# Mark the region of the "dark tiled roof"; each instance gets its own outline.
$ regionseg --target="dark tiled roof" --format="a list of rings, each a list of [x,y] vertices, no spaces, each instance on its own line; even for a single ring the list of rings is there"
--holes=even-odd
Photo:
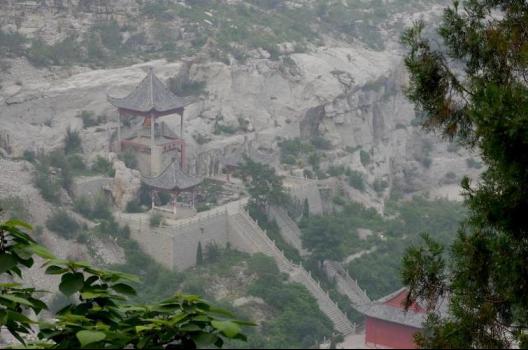
[[[424,313],[419,313],[411,311],[405,312],[404,310],[383,304],[372,303],[365,305],[358,305],[358,311],[359,311],[367,316],[395,323],[413,327],[416,328],[421,328],[425,320],[426,314]]]
[[[202,182],[202,178],[193,177],[186,174],[182,171],[179,165],[178,161],[173,161],[159,176],[155,177],[142,177],[143,182],[147,185],[153,187],[160,189],[167,190],[186,190],[198,185]]]
[[[421,329],[427,317],[427,313],[421,312],[417,312],[411,309],[405,312],[403,308],[398,308],[385,303],[403,292],[407,288],[403,288],[369,304],[359,305],[357,306],[357,310],[363,314],[370,317],[399,324]],[[449,316],[448,305],[449,301],[448,297],[442,297],[436,306],[435,311],[440,317],[444,318]],[[423,307],[425,306],[423,301],[417,301],[418,304]]]
[[[189,98],[185,98],[177,96],[170,91],[159,79],[150,67],[148,74],[128,96],[121,98],[117,98],[108,96],[108,100],[114,107],[140,112],[158,112],[160,113],[174,111],[184,107],[193,101]]]

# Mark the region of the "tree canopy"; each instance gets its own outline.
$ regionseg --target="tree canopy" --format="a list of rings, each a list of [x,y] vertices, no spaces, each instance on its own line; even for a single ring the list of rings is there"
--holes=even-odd
[[[282,178],[276,174],[274,169],[269,165],[253,161],[249,157],[245,157],[244,161],[239,170],[241,175],[246,182],[249,194],[254,202],[259,206],[266,208],[270,205],[284,205],[288,199],[283,187]]]
[[[23,269],[32,267],[37,256],[44,260],[45,274],[60,276],[59,292],[76,300],[58,311],[51,320],[37,320],[28,315],[30,310],[37,316],[49,306],[39,297],[43,292],[16,282],[0,283],[0,330],[7,330],[26,348],[172,348],[221,347],[227,338],[245,340],[240,327],[249,323],[234,320],[233,315],[221,309],[215,308],[196,296],[177,294],[158,303],[143,305],[128,304],[128,297],[137,293],[130,283],[138,281],[137,277],[124,273],[98,269],[87,263],[58,259],[45,248],[32,239],[24,230],[31,230],[31,226],[21,221],[11,220],[0,224],[0,277],[4,280],[23,280]]]
[[[473,184],[466,178],[462,183],[470,218],[460,228],[458,238],[449,249],[450,259],[446,260],[443,247],[428,238],[424,247],[413,247],[404,259],[403,280],[410,288],[409,303],[418,298],[423,298],[429,302],[431,312],[424,332],[418,337],[419,345],[426,347],[493,347],[502,348],[517,344],[527,347],[526,334],[528,327],[528,221],[525,216],[528,211],[528,74],[528,3],[524,1],[496,0],[455,1],[445,10],[438,32],[439,40],[426,37],[424,23],[418,23],[403,35],[403,43],[410,49],[405,61],[410,74],[409,97],[415,104],[425,128],[457,141],[480,154],[486,166],[479,183]],[[443,318],[435,312],[437,304],[443,298],[449,299],[449,317]]]

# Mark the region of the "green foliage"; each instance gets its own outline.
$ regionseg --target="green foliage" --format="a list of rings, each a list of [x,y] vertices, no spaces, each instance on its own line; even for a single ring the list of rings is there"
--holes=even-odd
[[[195,203],[197,207],[210,208],[215,206],[218,204],[218,200],[223,190],[223,186],[221,182],[209,179],[205,179],[199,186],[196,192]]]
[[[55,177],[57,176],[50,176],[49,170],[50,169],[42,165],[38,165],[35,167],[34,182],[36,187],[38,188],[41,195],[48,202],[56,204],[60,202],[60,191],[61,187],[60,180]]]
[[[375,191],[379,194],[381,194],[389,187],[389,183],[385,180],[381,179],[376,179],[373,184],[373,187]]]
[[[330,141],[321,136],[317,136],[311,139],[311,143],[316,149],[323,150],[331,150],[333,147]]]
[[[424,127],[478,151],[486,167],[478,184],[471,184],[467,178],[462,184],[470,214],[458,237],[449,249],[452,259],[443,272],[430,269],[420,270],[413,264],[406,265],[406,282],[410,284],[411,298],[423,298],[433,305],[437,302],[436,297],[445,289],[450,297],[450,319],[440,319],[431,314],[426,331],[419,339],[420,345],[426,347],[511,347],[528,329],[525,260],[528,255],[526,209],[528,205],[528,170],[526,134],[527,130],[528,88],[523,76],[527,68],[526,54],[528,45],[526,37],[519,34],[525,32],[528,7],[525,1],[457,1],[445,11],[438,32],[440,38],[432,44],[423,34],[425,24],[419,23],[407,31],[402,38],[409,51],[405,61],[410,74],[410,85],[407,93],[420,112]],[[432,278],[424,272],[435,272],[441,282],[423,288]],[[422,255],[429,254],[430,249],[418,252]],[[438,293],[425,292],[436,289]]]
[[[276,265],[272,259],[261,254],[255,254],[249,263],[249,270],[257,274],[257,279],[247,288],[250,294],[261,298],[277,312],[271,320],[265,322],[263,326],[265,332],[263,340],[253,336],[248,345],[254,345],[262,340],[261,347],[274,348],[284,348],[286,344],[293,348],[307,348],[331,333],[333,328],[329,319],[319,310],[317,303],[304,286],[294,283],[286,283],[285,278],[280,274]]]
[[[275,169],[268,165],[256,162],[245,156],[244,162],[240,167],[239,171],[247,186],[249,195],[251,196],[251,199],[257,206],[266,208],[270,205],[282,205],[288,200],[282,183],[282,178],[275,173]]]
[[[66,133],[64,141],[64,150],[65,154],[80,153],[82,153],[82,142],[78,131],[77,130],[73,130],[69,127],[66,131]]]
[[[70,154],[66,154],[61,150],[57,150],[47,154],[40,154],[35,157],[34,163],[35,169],[33,178],[35,185],[39,190],[44,199],[57,205],[60,201],[61,195],[61,187],[71,194],[73,185],[74,176],[89,173],[81,155],[76,153]],[[71,138],[75,139],[75,135]]]
[[[300,157],[304,155],[304,154],[308,154],[314,151],[314,147],[310,144],[305,143],[299,138],[292,139],[288,139],[281,141],[278,145],[280,149],[280,155],[281,163],[293,165],[296,164]]]
[[[36,66],[65,65],[70,65],[80,61],[80,48],[76,38],[74,37],[68,37],[60,41],[59,41],[52,45],[49,45],[40,38],[34,39],[31,41],[31,45],[25,53],[29,61]]]
[[[93,173],[106,175],[106,176],[110,177],[114,177],[115,175],[115,170],[114,170],[111,162],[100,156],[98,156],[91,166],[91,170]]]
[[[360,159],[363,166],[366,167],[370,164],[371,160],[370,154],[367,152],[363,150],[360,150]]]
[[[410,201],[400,202],[387,202],[386,207],[386,218],[382,217],[373,209],[368,209],[359,204],[342,200],[340,211],[322,216],[312,215],[301,220],[300,225],[304,247],[312,252],[313,260],[319,262],[325,259],[341,260],[347,256],[364,251],[371,252],[354,260],[349,266],[349,274],[358,280],[360,286],[365,289],[371,298],[379,298],[392,292],[401,286],[400,275],[401,260],[408,246],[420,241],[420,235],[426,231],[435,239],[446,245],[455,238],[458,225],[466,216],[461,204],[444,200],[430,200],[420,197],[415,197]],[[368,229],[373,233],[365,239],[358,236],[358,229]],[[319,267],[314,265],[312,272],[319,273]],[[328,284],[328,290],[333,287]]]
[[[63,209],[59,209],[54,212],[46,221],[46,226],[49,230],[53,231],[61,236],[66,239],[74,239],[79,232],[81,228],[80,224],[69,214]]]
[[[201,242],[199,242],[198,245],[196,255],[196,265],[199,266],[203,264],[204,263],[204,259],[203,254]]]
[[[172,92],[178,96],[187,96],[200,95],[205,92],[206,85],[206,81],[192,81],[182,75],[178,75],[178,76],[168,79],[167,84],[169,88]]]
[[[21,55],[24,51],[24,45],[27,39],[22,35],[16,32],[7,32],[0,30],[0,57],[17,57]]]
[[[313,258],[321,261],[328,259],[340,261],[344,256],[344,251],[343,247],[344,239],[344,227],[330,217],[324,216],[312,216],[308,218],[304,218],[301,226],[302,230],[302,235],[303,247],[311,251]]]
[[[30,150],[24,150],[23,155],[23,159],[29,162],[33,163],[35,160],[35,156],[36,158],[35,152],[34,152]]]
[[[350,170],[348,174],[348,184],[354,188],[362,192],[364,192],[366,188],[363,174],[359,172],[354,170]]]
[[[27,220],[31,219],[31,214],[27,208],[25,201],[21,198],[17,196],[7,196],[9,197],[0,198],[0,212],[8,218],[12,219]]]
[[[153,227],[158,227],[162,224],[163,218],[161,214],[157,213],[152,213],[154,214],[151,214],[149,221],[150,226]]]
[[[257,221],[258,225],[265,231],[269,238],[273,240],[277,246],[284,254],[289,260],[296,262],[300,262],[301,258],[298,251],[293,247],[286,242],[281,234],[279,226],[275,220],[269,218],[265,210],[261,207],[257,206],[255,202],[253,202],[248,204],[248,211],[250,215],[253,219]]]
[[[196,133],[198,134],[193,134],[193,139],[200,145],[206,144],[207,143],[211,141],[211,139],[209,136],[201,134],[202,133]]]
[[[38,297],[39,293],[33,288],[24,287],[18,283],[0,283],[0,326],[7,329],[24,347],[33,348],[162,348],[170,344],[178,343],[187,348],[196,348],[196,346],[222,346],[225,339],[247,340],[240,327],[249,323],[234,320],[232,315],[226,311],[213,307],[198,297],[194,296],[177,294],[158,303],[143,305],[135,305],[127,303],[130,297],[136,295],[136,291],[130,284],[140,282],[137,277],[123,273],[98,269],[86,263],[57,259],[22,230],[32,228],[19,220],[0,223],[0,274],[4,276],[14,276],[23,277],[21,267],[31,267],[34,262],[33,256],[37,255],[45,260],[46,274],[60,276],[59,290],[63,295],[76,299],[57,311],[52,320],[39,323],[37,340],[30,340],[23,339],[33,332],[32,327],[38,323],[26,315],[30,309],[37,315],[49,307]]]
[[[44,199],[52,203],[56,204],[60,202],[61,191],[61,187],[70,193],[72,188],[74,175],[84,171],[85,167],[83,160],[79,155],[73,154],[66,156],[60,149],[47,154],[39,154],[36,159],[34,177],[34,182]]]
[[[309,202],[307,198],[305,198],[303,202],[303,206],[302,217],[307,218],[310,216],[310,211]]]
[[[141,204],[138,199],[133,199],[127,203],[125,211],[129,213],[141,213],[146,211],[148,209],[142,205]]]
[[[97,126],[103,123],[106,117],[104,115],[100,115],[96,117],[94,113],[89,111],[84,110],[80,112],[79,112],[77,116],[77,117],[82,119],[84,128],[88,128],[90,127]]]
[[[214,129],[213,132],[215,135],[226,134],[231,135],[235,133],[238,129],[237,127],[229,125],[224,124],[221,122],[217,120],[214,125]]]
[[[93,220],[113,220],[112,210],[110,201],[106,197],[103,193],[99,193],[92,199],[85,197],[81,197],[77,198],[74,202],[74,209],[79,213],[88,219]]]
[[[119,154],[118,157],[120,160],[124,162],[126,167],[132,169],[137,169],[138,167],[138,161],[136,156],[134,152],[128,150],[124,152]]]

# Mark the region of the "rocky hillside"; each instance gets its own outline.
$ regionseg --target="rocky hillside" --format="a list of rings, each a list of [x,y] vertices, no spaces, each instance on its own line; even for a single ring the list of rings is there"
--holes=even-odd
[[[80,130],[86,162],[107,154],[107,146],[115,127],[115,111],[106,101],[106,94],[123,95],[144,78],[146,66],[152,66],[162,79],[177,77],[185,83],[177,87],[179,93],[200,95],[198,101],[187,108],[185,134],[190,146],[191,163],[196,171],[206,170],[217,153],[242,147],[245,140],[252,140],[257,147],[274,155],[277,166],[283,158],[278,150],[281,142],[298,138],[316,145],[317,163],[308,153],[302,161],[282,163],[283,173],[327,177],[341,167],[351,169],[342,189],[354,199],[382,211],[384,200],[392,194],[407,195],[419,192],[430,192],[434,195],[456,197],[461,175],[478,175],[478,162],[454,145],[448,145],[422,133],[416,125],[414,110],[401,92],[407,80],[402,65],[402,51],[397,42],[402,27],[414,18],[435,18],[443,1],[340,1],[324,0],[270,1],[207,1],[13,1],[0,1],[0,10],[7,15],[0,19],[1,72],[0,77],[0,151],[4,169],[26,169],[30,174],[33,165],[19,161],[26,151],[48,151],[61,146],[67,127]],[[13,176],[6,170],[0,173],[0,197],[34,192],[31,176]],[[50,209],[41,199],[30,202],[39,224],[48,214]],[[100,117],[100,123],[83,127],[83,110]],[[165,122],[176,127],[178,120],[167,116]],[[354,184],[353,177],[360,178],[363,185]]]

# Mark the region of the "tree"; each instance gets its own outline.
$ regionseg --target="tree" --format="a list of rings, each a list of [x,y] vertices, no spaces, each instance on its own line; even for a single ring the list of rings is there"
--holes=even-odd
[[[204,260],[203,258],[203,254],[201,242],[198,243],[198,244],[196,256],[196,265],[201,266],[199,265],[203,265]]]
[[[312,216],[309,221],[309,225],[302,225],[302,237],[303,247],[310,250],[313,258],[318,260],[321,264],[326,259],[330,259],[340,261],[343,257],[343,245],[345,228],[340,225],[331,217]]]
[[[72,130],[72,129],[68,127],[66,131],[66,133],[64,141],[64,154],[78,153],[82,152],[82,142],[78,131],[76,130]]]
[[[528,346],[526,333],[528,329],[528,270],[528,222],[525,217],[528,210],[528,74],[528,5],[527,1],[487,0],[467,0],[461,4],[458,0],[445,10],[438,33],[443,44],[437,48],[424,34],[424,23],[418,23],[403,34],[402,41],[410,49],[405,61],[410,74],[410,83],[407,93],[416,106],[423,125],[427,130],[438,131],[448,139],[455,139],[470,149],[479,151],[486,166],[480,184],[471,184],[467,178],[462,182],[470,217],[461,227],[457,238],[450,248],[451,260],[445,261],[444,248],[429,239],[424,247],[414,247],[409,250],[403,264],[403,279],[410,289],[408,304],[421,297],[428,302],[430,314],[424,332],[416,339],[422,347],[509,347],[516,341],[522,346]],[[449,318],[444,318],[436,312],[439,300],[449,298]]]
[[[37,244],[24,230],[31,230],[31,225],[15,220],[0,223],[0,276],[2,280],[16,276],[23,278],[22,267],[31,267],[34,263],[34,254],[45,260],[46,274],[60,276],[59,290],[65,296],[75,298],[75,302],[70,303],[57,312],[52,321],[38,322],[38,330],[34,331],[37,321],[27,316],[30,309],[37,315],[49,307],[38,297],[43,293],[32,288],[25,287],[18,283],[0,283],[0,329],[7,329],[24,347],[33,348],[194,348],[198,346],[222,346],[226,338],[246,340],[239,327],[247,323],[234,320],[228,312],[212,307],[198,297],[178,294],[161,302],[149,305],[135,305],[127,303],[129,297],[137,293],[128,283],[139,281],[135,276],[123,273],[98,269],[86,263],[57,259],[45,248]],[[33,332],[37,333],[37,340],[27,339]]]
[[[309,202],[307,198],[305,198],[303,202],[303,210],[302,217],[304,218],[308,218],[310,215],[310,211]]]
[[[284,205],[288,198],[282,184],[282,178],[276,174],[274,169],[269,165],[253,161],[249,157],[245,157],[244,162],[240,167],[240,172],[245,182],[246,182],[251,199],[260,209],[264,209],[267,215],[269,206],[274,205]]]

